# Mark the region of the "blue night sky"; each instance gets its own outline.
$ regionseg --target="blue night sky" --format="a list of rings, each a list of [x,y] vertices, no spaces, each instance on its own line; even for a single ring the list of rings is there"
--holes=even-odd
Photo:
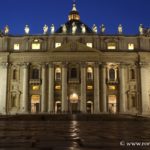
[[[117,27],[120,22],[123,26],[125,34],[138,34],[138,26],[142,23],[146,27],[150,27],[150,0],[77,0],[77,8],[80,13],[81,20],[90,27],[94,24],[100,26],[103,22],[106,27],[106,33],[110,34],[115,34],[117,31]],[[31,30],[31,34],[41,34],[43,33],[42,29],[44,24],[51,26],[51,23],[55,25],[57,30],[59,26],[67,21],[68,14],[72,8],[72,0],[1,0],[0,3],[1,4],[0,11],[0,27],[2,30],[7,23],[10,28],[10,34],[24,34],[24,27],[27,23],[29,25]]]

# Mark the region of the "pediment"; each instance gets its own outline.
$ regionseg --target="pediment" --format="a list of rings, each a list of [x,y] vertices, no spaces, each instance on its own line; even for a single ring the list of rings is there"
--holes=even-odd
[[[65,44],[60,47],[53,49],[52,52],[93,52],[100,53],[100,51],[96,49],[88,47],[85,45],[81,43],[74,41],[72,42],[68,42],[70,43]]]

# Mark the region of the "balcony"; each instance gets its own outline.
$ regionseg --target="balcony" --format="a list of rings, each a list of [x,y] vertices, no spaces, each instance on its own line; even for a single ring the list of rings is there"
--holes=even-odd
[[[30,79],[29,83],[32,84],[36,85],[35,84],[37,85],[42,83],[41,79]]]

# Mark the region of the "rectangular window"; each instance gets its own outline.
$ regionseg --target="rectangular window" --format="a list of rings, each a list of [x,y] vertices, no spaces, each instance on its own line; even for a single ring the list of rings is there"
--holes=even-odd
[[[93,86],[92,85],[88,85],[87,88],[87,90],[93,90]]]
[[[109,90],[116,90],[116,87],[114,86],[109,86]]]
[[[14,50],[19,50],[20,49],[20,45],[15,43],[14,46]]]
[[[134,44],[133,43],[129,43],[128,46],[128,50],[134,50]]]
[[[35,91],[39,90],[40,88],[41,87],[37,85],[33,85],[35,86],[32,86],[32,90]]]
[[[116,43],[107,43],[107,49],[110,50],[115,50],[116,48]]]
[[[86,46],[92,48],[93,47],[93,43],[86,43]]]
[[[61,43],[55,43],[55,48],[61,47]]]
[[[61,90],[61,86],[60,85],[56,85],[55,88],[55,90]]]
[[[39,50],[41,48],[41,44],[39,43],[32,43],[32,50]]]

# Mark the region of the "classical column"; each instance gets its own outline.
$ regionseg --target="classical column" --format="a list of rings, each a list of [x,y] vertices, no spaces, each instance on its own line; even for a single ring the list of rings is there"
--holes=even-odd
[[[54,65],[53,64],[49,64],[49,84],[48,88],[49,86],[48,91],[48,112],[54,112]]]
[[[119,104],[120,108],[120,113],[125,113],[126,109],[126,105],[125,100],[126,96],[125,87],[125,72],[126,66],[124,64],[120,64],[119,71],[120,85],[120,92],[119,90],[120,96],[119,95],[120,101],[120,106]]]
[[[65,64],[62,64],[62,112],[67,112],[68,110],[68,106],[67,91],[67,64],[63,63]]]
[[[42,66],[42,80],[41,93],[41,112],[46,112],[46,66],[44,63]]]
[[[99,79],[100,77],[99,70],[99,64],[97,63],[95,63],[94,70],[94,113],[96,114],[100,113],[100,86],[99,81],[100,83]]]
[[[29,73],[28,66],[29,68],[29,63],[24,63],[23,66],[23,81],[22,85],[23,83],[22,101],[21,112],[24,113],[28,113],[28,107],[29,95],[28,91],[29,89],[28,88],[29,86],[28,81],[29,83],[28,79],[29,81],[28,75],[29,77],[28,71]]]
[[[81,95],[80,106],[80,110],[82,113],[86,113],[86,66],[83,62],[81,65]]]
[[[141,113],[144,114],[150,114],[150,106],[149,102],[150,100],[149,100],[150,84],[149,71],[150,73],[150,65],[147,63],[140,63],[140,72],[141,88]],[[138,86],[140,86],[139,84]]]
[[[8,104],[7,100],[8,92],[7,94],[8,79],[8,63],[0,63],[0,84],[1,82],[0,87],[0,114],[6,114],[7,112],[7,108],[6,108],[7,106],[7,102]]]
[[[102,93],[101,91],[102,99],[102,107],[103,113],[106,113],[107,111],[107,96],[106,98],[107,92],[106,78],[106,65],[104,64],[102,64],[101,69],[101,87]]]

